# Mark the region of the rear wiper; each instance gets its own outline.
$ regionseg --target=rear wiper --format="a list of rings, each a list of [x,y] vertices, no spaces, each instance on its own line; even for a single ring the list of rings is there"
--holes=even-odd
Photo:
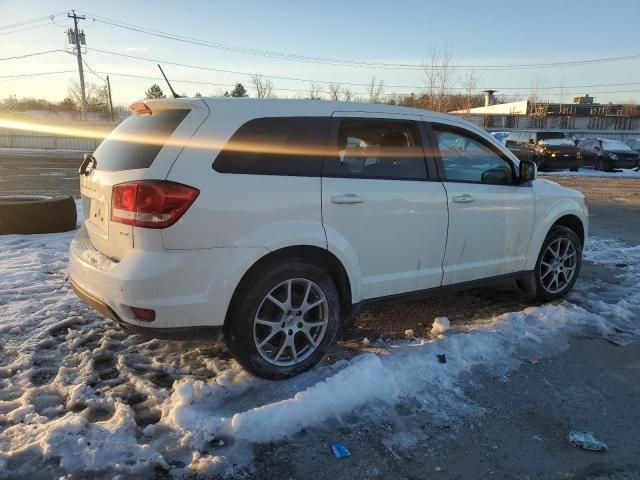
[[[80,166],[78,171],[80,175],[87,175],[91,173],[91,171],[97,167],[97,161],[92,153],[84,153],[84,159]]]

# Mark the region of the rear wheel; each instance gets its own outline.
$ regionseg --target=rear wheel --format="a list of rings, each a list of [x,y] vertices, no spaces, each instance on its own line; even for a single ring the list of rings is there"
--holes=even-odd
[[[549,301],[562,297],[572,289],[578,277],[582,261],[582,245],[580,239],[573,230],[563,226],[553,226],[543,244],[534,270],[518,280],[518,285],[531,296],[543,301]]]
[[[332,279],[324,270],[303,260],[294,259],[283,263],[265,265],[245,279],[236,294],[225,330],[225,338],[228,348],[241,365],[258,376],[270,379],[282,379],[294,376],[314,366],[322,359],[335,337],[340,317],[340,306],[339,295]]]
[[[578,172],[579,171],[579,167],[573,167],[575,168],[570,168],[570,171],[574,172]]]

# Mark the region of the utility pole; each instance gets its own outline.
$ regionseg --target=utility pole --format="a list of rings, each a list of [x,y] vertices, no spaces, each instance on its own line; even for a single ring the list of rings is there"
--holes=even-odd
[[[106,78],[107,84],[107,89],[109,105],[110,116],[111,122],[114,122],[114,116],[112,100],[110,82],[109,76],[107,74]]]
[[[85,88],[81,47],[81,35],[84,44],[84,32],[80,33],[78,30],[78,20],[86,20],[85,16],[80,16],[76,15],[74,10],[72,10],[72,14],[68,14],[68,18],[73,18],[74,22],[74,29],[73,34],[69,36],[71,41],[72,39],[76,47],[76,52],[79,74],[82,103],[82,108],[81,119],[85,122],[87,114],[87,104],[85,92]]]

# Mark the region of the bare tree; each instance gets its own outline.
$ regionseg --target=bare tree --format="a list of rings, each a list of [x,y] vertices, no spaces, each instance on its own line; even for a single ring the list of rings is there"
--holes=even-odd
[[[463,100],[464,118],[469,119],[470,115],[470,111],[474,104],[476,93],[478,79],[474,71],[472,71],[465,76],[463,80],[464,96]]]
[[[343,100],[346,102],[351,102],[353,98],[353,94],[352,93],[349,89],[345,88],[342,92]]]
[[[339,84],[329,84],[328,88],[329,92],[329,96],[331,100],[337,101],[340,100],[340,95],[342,90],[342,86]]]
[[[272,81],[269,79],[264,78],[262,74],[257,73],[251,76],[251,80],[256,93],[257,98],[270,98],[272,95],[274,87]]]
[[[375,75],[368,84],[367,91],[370,103],[380,103],[381,97],[383,93],[384,87],[384,80],[376,81]]]
[[[90,82],[85,82],[85,93],[87,104],[87,110],[90,112],[95,112],[103,114],[106,114],[107,110],[108,96],[106,85],[101,86]],[[72,100],[75,105],[82,105],[81,89],[78,80],[72,80],[68,88],[68,97]]]
[[[425,77],[426,89],[426,108],[437,111],[448,111],[449,104],[448,91],[454,82],[455,66],[453,58],[453,49],[449,45],[441,49],[435,48],[431,50],[427,59],[423,60],[423,68]]]
[[[529,103],[541,103],[546,95],[545,88],[545,82],[541,79],[539,74],[536,74],[535,80],[531,87],[531,91],[528,97]]]
[[[307,98],[310,99],[314,100],[318,100],[322,98],[320,94],[320,89],[319,85],[313,82],[311,82],[309,86],[309,89]]]

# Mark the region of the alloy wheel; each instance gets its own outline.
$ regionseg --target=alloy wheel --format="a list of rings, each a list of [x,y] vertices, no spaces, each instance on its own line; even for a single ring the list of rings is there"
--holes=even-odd
[[[577,249],[571,240],[567,238],[556,238],[547,246],[541,260],[539,268],[540,281],[544,289],[548,292],[554,294],[559,292],[566,288],[571,282],[576,272],[577,262]]]
[[[329,304],[323,291],[316,283],[310,280],[301,278],[294,278],[285,281],[273,288],[263,299],[254,318],[253,338],[257,350],[263,359],[274,365],[282,367],[295,365],[305,360],[317,350],[325,335],[329,320]]]

